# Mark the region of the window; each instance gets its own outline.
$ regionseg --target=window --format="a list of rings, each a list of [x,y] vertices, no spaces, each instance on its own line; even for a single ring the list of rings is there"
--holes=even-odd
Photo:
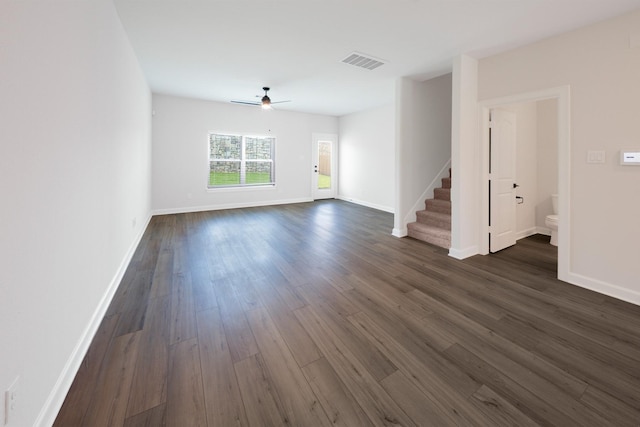
[[[222,187],[268,185],[275,185],[275,138],[271,137],[230,135],[210,133],[209,138],[209,162],[210,166],[208,188]]]

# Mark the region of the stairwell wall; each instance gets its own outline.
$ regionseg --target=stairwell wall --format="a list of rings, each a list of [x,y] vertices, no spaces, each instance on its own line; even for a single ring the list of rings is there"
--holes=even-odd
[[[415,221],[415,210],[424,209],[424,196],[430,186],[440,187],[440,174],[445,169],[451,158],[452,74],[448,74],[421,82],[405,77],[398,80],[396,87],[396,192],[393,236],[407,236],[407,223]]]

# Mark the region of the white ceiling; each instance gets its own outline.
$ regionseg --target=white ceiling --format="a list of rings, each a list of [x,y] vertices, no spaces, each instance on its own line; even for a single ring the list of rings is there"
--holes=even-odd
[[[281,109],[339,116],[392,102],[396,77],[408,76],[421,80],[450,72],[453,58],[463,53],[480,58],[618,15],[640,7],[639,0],[202,0],[113,0],[153,92],[225,102],[232,100],[253,100],[262,95],[261,86],[271,86],[270,99],[293,101],[277,106]],[[339,62],[354,51],[370,55],[389,62],[373,71],[358,68]]]

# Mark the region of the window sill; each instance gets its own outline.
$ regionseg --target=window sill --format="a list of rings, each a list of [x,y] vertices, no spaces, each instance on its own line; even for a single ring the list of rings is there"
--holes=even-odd
[[[266,185],[262,185],[240,186],[218,187],[207,187],[207,193],[229,192],[244,191],[244,192],[249,191],[267,191],[276,189],[276,184],[268,184]]]

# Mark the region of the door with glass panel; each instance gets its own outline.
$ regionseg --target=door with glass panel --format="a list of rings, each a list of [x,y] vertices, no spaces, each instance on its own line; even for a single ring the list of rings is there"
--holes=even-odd
[[[312,159],[312,195],[314,200],[331,198],[335,198],[337,193],[337,135],[331,134],[313,134]]]

